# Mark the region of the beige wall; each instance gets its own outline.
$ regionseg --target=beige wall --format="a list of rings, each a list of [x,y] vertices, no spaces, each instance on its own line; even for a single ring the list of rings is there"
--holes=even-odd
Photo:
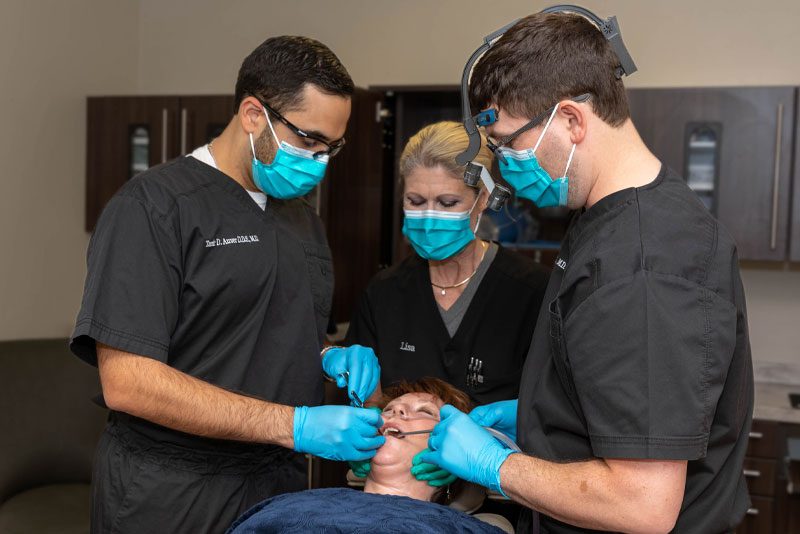
[[[0,187],[0,221],[4,230],[0,266],[0,339],[69,335],[78,307],[85,273],[84,258],[88,237],[83,230],[85,147],[85,96],[107,94],[230,93],[242,58],[266,37],[279,34],[305,34],[324,41],[339,55],[359,85],[422,84],[457,84],[465,61],[484,35],[517,18],[555,2],[460,0],[296,0],[292,2],[255,0],[148,0],[109,2],[101,0],[45,1],[5,0],[0,25],[0,75],[6,128],[0,133],[0,155],[5,164]],[[800,85],[800,31],[800,2],[793,0],[705,0],[641,1],[619,0],[590,0],[579,2],[602,16],[618,15],[625,41],[640,69],[627,83],[631,86]],[[796,273],[745,271],[754,355],[760,360],[799,361],[800,274]]]
[[[85,254],[88,236],[83,230],[85,177],[85,96],[90,93],[136,92],[138,80],[138,6],[134,3],[93,0],[51,1],[3,0],[0,22],[0,115],[3,119],[0,135],[0,230],[0,339],[66,336],[70,333],[80,301],[85,273]]]
[[[509,0],[355,0],[278,2],[259,0],[238,0],[232,3],[215,0],[141,0],[140,39],[140,81],[142,90],[150,93],[231,92],[238,67],[245,54],[270,35],[301,33],[322,40],[339,55],[358,85],[393,84],[458,84],[466,60],[485,35],[517,18],[558,2],[553,1]],[[624,39],[640,69],[629,81],[629,86],[775,85],[800,84],[800,61],[796,58],[800,45],[800,3],[796,0],[669,0],[586,0],[578,2],[602,16],[617,15]]]

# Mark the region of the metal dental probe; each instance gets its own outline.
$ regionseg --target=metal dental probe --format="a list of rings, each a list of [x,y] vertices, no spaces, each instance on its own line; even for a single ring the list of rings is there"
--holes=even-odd
[[[489,427],[483,426],[484,429],[509,448],[520,453],[520,447],[509,437],[493,428]],[[406,432],[396,433],[392,432],[391,435],[398,438],[410,435],[431,433],[434,429],[430,429],[424,430]]]

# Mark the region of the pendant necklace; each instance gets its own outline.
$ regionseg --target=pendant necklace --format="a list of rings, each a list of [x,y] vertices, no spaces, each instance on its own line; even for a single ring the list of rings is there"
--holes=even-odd
[[[475,275],[483,260],[488,249],[488,245],[482,242],[483,252],[479,261],[474,271],[470,275],[460,282],[453,285],[448,285],[444,286],[436,284],[431,281],[431,285],[441,290],[441,294],[442,296],[446,295],[446,289],[450,289],[458,287],[463,285],[470,281],[471,278]]]

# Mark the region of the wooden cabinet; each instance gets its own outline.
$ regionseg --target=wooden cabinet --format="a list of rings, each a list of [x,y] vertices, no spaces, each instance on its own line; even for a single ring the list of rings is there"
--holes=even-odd
[[[800,426],[772,421],[754,420],[750,434],[750,439],[744,464],[744,472],[751,498],[751,505],[743,521],[736,530],[736,534],[800,534],[800,496],[788,494],[786,473],[783,466],[783,459],[786,454],[786,444],[789,437],[800,436]]]
[[[136,174],[152,166],[187,153],[219,136],[234,115],[234,97],[230,95],[184,96],[89,97],[87,103],[88,122],[87,133],[86,231],[92,231],[103,208],[120,187]],[[334,263],[336,285],[332,313],[336,321],[349,321],[356,303],[368,281],[379,270],[383,208],[383,191],[382,118],[379,113],[383,96],[381,92],[356,89],[346,135],[347,146],[330,162],[326,179],[309,196],[325,223]]]
[[[92,231],[103,208],[117,190],[130,178],[149,167],[169,160],[207,142],[225,127],[233,114],[233,96],[202,96],[188,97],[166,96],[136,96],[132,97],[88,97],[87,102],[87,153],[86,210],[85,227],[87,231]]]
[[[792,223],[790,235],[790,247],[789,258],[791,262],[800,262],[800,161],[797,159],[800,158],[800,133],[795,132],[794,159],[794,165],[792,211],[791,221]],[[800,109],[796,109],[797,120],[800,121]],[[798,103],[795,108],[800,107],[800,91],[798,91]]]
[[[794,148],[795,87],[749,88],[633,89],[628,92],[632,119],[646,144],[656,155],[685,178],[689,176],[691,157],[706,148],[712,148],[718,152],[699,164],[715,176],[707,186],[716,189],[712,210],[737,241],[740,260],[782,261],[787,258],[790,228],[792,152]],[[711,141],[692,133],[708,131]]]

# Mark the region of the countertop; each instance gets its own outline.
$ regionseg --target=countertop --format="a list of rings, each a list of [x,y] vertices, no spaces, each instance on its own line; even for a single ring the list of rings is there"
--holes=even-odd
[[[791,407],[789,399],[789,393],[800,393],[800,364],[777,363],[771,362],[754,362],[755,400],[754,419],[800,424],[800,409]]]

